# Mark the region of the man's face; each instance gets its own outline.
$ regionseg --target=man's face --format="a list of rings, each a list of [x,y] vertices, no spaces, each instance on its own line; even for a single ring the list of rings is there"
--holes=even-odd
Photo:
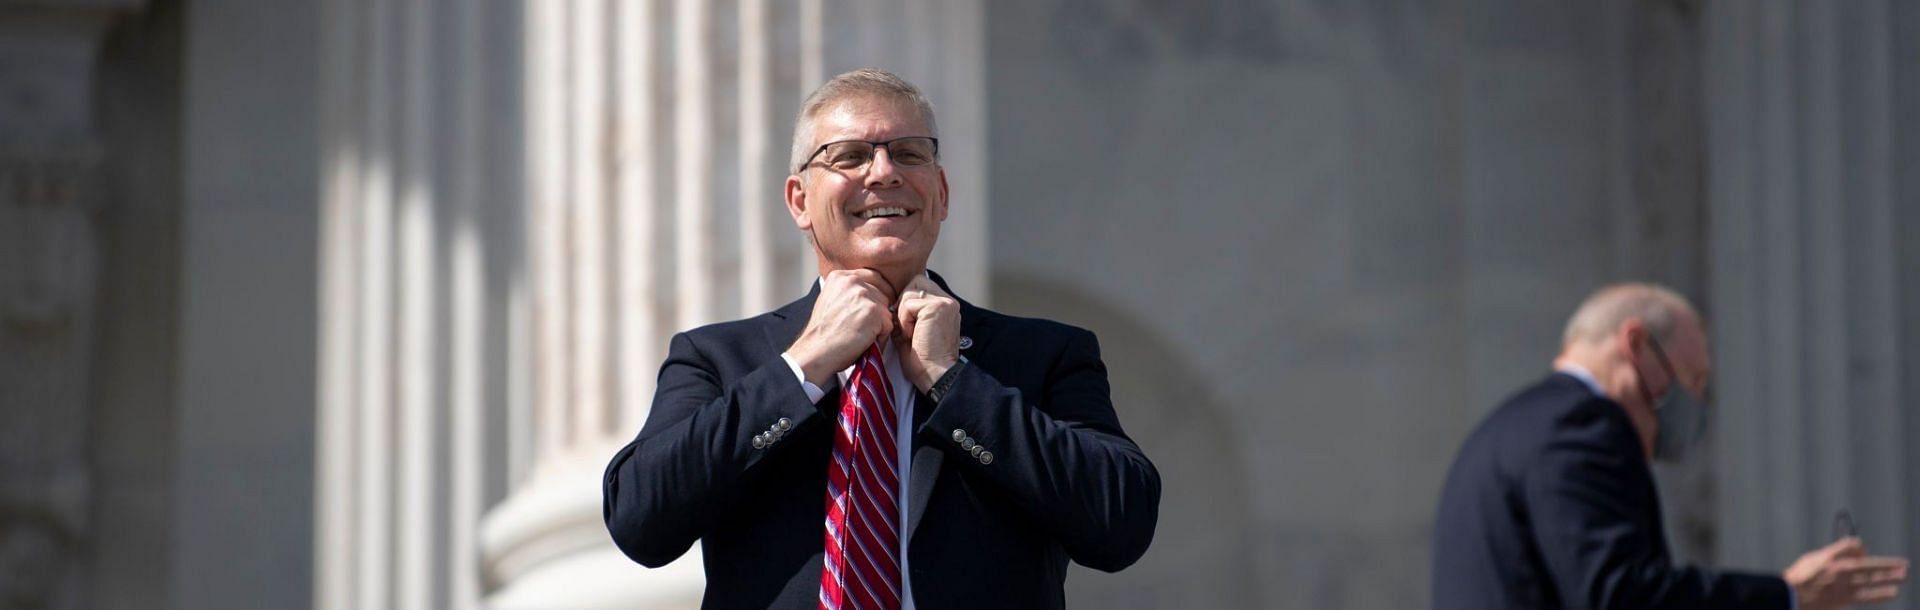
[[[818,156],[786,183],[786,201],[797,227],[811,234],[822,259],[822,270],[867,268],[916,272],[924,268],[947,213],[947,182],[938,162],[915,166],[894,164],[892,150],[876,147],[871,161],[864,167],[848,170],[835,169]],[[845,140],[886,141],[908,136],[931,136],[913,104],[868,97],[856,97],[834,103],[815,116],[812,147]],[[873,215],[888,208],[904,210],[905,215]]]

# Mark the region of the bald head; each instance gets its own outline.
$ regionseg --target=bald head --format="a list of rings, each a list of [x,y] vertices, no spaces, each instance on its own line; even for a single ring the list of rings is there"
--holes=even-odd
[[[1602,393],[1622,406],[1640,436],[1643,447],[1651,457],[1658,428],[1655,400],[1677,384],[1697,396],[1705,395],[1711,364],[1707,340],[1698,314],[1687,300],[1668,288],[1646,283],[1626,283],[1603,287],[1585,300],[1567,323],[1561,353],[1555,360],[1555,369],[1564,370],[1573,365],[1585,370]]]
[[[1604,287],[1587,298],[1569,320],[1563,335],[1563,348],[1579,344],[1596,345],[1607,340],[1624,322],[1637,319],[1655,340],[1669,342],[1685,322],[1697,322],[1698,314],[1686,299],[1670,289],[1650,283],[1624,283]]]

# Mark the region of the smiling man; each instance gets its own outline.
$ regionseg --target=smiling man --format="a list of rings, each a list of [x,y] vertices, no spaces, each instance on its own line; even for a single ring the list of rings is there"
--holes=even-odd
[[[683,332],[673,337],[649,418],[635,439],[614,456],[604,477],[603,516],[618,547],[649,568],[665,565],[702,540],[707,578],[705,608],[1060,608],[1067,561],[1114,572],[1136,562],[1152,541],[1160,493],[1159,473],[1118,424],[1094,334],[1056,322],[1003,315],[961,301],[926,265],[949,209],[932,106],[911,83],[870,68],[839,75],[808,96],[797,119],[785,207],[816,249],[821,276],[809,294],[771,313]]]

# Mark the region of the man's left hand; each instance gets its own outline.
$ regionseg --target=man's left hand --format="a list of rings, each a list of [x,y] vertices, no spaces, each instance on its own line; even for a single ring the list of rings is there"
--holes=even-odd
[[[1782,575],[1797,597],[1799,610],[1822,610],[1850,608],[1855,605],[1885,602],[1897,598],[1899,585],[1906,581],[1909,563],[1906,558],[1868,556],[1859,538],[1849,536],[1822,548],[1806,553],[1784,571]]]
[[[921,391],[925,392],[958,361],[958,343],[961,315],[958,301],[925,275],[918,275],[899,293],[895,339],[904,375]]]

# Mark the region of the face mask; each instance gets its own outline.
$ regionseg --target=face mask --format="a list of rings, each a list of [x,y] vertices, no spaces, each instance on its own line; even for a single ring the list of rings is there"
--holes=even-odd
[[[1683,387],[1658,342],[1649,337],[1649,344],[1670,380],[1669,386],[1657,402],[1652,399],[1650,392],[1643,382],[1641,389],[1643,396],[1655,410],[1658,426],[1654,444],[1654,457],[1659,460],[1673,462],[1683,459],[1697,443],[1706,428],[1707,411],[1703,403]]]

